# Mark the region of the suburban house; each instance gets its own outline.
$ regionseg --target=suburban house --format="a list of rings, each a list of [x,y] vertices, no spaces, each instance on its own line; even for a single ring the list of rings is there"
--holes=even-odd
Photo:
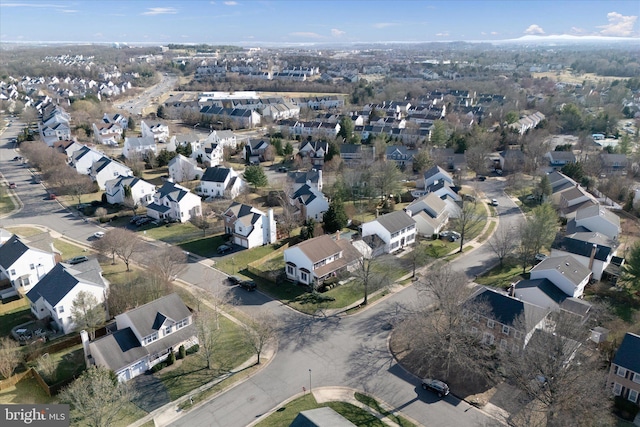
[[[118,124],[121,128],[125,130],[128,129],[128,119],[125,117],[117,113],[112,116],[111,116],[106,113],[105,113],[103,117],[103,122],[106,123],[113,123]]]
[[[60,152],[63,153],[67,156],[67,160],[69,161],[72,159],[73,153],[86,146],[82,144],[74,141],[58,141],[52,146]]]
[[[259,246],[276,243],[276,235],[276,224],[272,208],[265,213],[251,206],[243,204],[237,202],[233,202],[223,215],[224,217],[225,233],[231,235],[233,243],[248,249]]]
[[[147,205],[147,215],[158,220],[175,220],[183,223],[189,221],[192,217],[202,216],[201,200],[198,196],[192,193],[186,188],[172,182],[165,182],[162,187],[155,192],[153,196],[153,202]]]
[[[197,165],[197,161],[195,159],[186,157],[181,154],[177,154],[168,164],[168,176],[175,182],[179,182],[195,180],[203,176],[204,170]]]
[[[211,141],[224,147],[229,147],[235,149],[237,146],[237,140],[236,136],[234,132],[230,130],[215,130],[206,138]]]
[[[577,315],[586,320],[592,306],[587,302],[582,299],[569,296],[562,291],[549,280],[545,279],[536,279],[522,280],[513,285],[510,294],[518,299],[555,312],[563,311]]]
[[[518,149],[510,149],[499,152],[498,164],[495,165],[496,169],[500,169],[506,172],[514,172],[522,169],[525,163],[525,154],[522,150]]]
[[[139,178],[131,176],[121,176],[105,182],[105,193],[108,204],[124,204],[128,192],[133,201],[139,206],[147,206],[153,199],[153,195],[156,189],[155,185],[151,184]]]
[[[237,172],[230,168],[216,166],[206,168],[198,186],[195,190],[196,194],[205,197],[212,197],[229,198],[233,199],[238,196],[244,187],[244,182]]]
[[[411,218],[415,219],[417,231],[420,235],[430,237],[434,234],[440,233],[448,222],[449,216],[449,212],[447,208],[446,202],[441,199],[434,193],[430,193],[415,200],[404,209],[411,213]]]
[[[146,137],[126,137],[124,142],[122,154],[126,159],[143,159],[149,151],[156,155],[158,154],[157,144],[152,136],[148,136]]]
[[[562,173],[557,171],[553,171],[547,175],[552,188],[552,194],[559,193],[569,188],[574,187],[578,185],[575,181]]]
[[[86,146],[83,147],[74,151],[71,157],[70,165],[76,169],[77,173],[89,175],[93,163],[99,160],[104,157],[104,153],[93,149]]]
[[[142,137],[145,138],[151,137],[157,142],[165,143],[169,141],[169,126],[160,123],[152,124],[151,126],[147,125],[144,121],[141,121],[140,126]]]
[[[221,143],[209,142],[207,141],[203,142],[199,141],[191,144],[192,150],[191,158],[209,167],[220,165],[224,160],[224,147]]]
[[[89,171],[89,175],[97,184],[101,191],[105,189],[106,182],[115,178],[122,176],[133,176],[133,171],[128,166],[106,157],[102,157],[102,158],[93,163]]]
[[[582,296],[585,287],[589,282],[592,275],[590,269],[582,264],[571,255],[559,256],[552,256],[544,260],[532,268],[530,272],[530,280],[541,279],[547,279],[567,295],[573,297],[578,298]]]
[[[291,172],[287,175],[292,186],[292,191],[296,192],[298,189],[306,184],[314,188],[319,191],[322,191],[323,185],[323,179],[322,170],[312,169],[308,171],[299,171]]]
[[[600,280],[605,270],[610,264],[618,246],[618,242],[605,235],[595,232],[577,232],[566,236],[552,246],[551,255],[553,257],[570,255],[576,260],[591,271],[594,280]]]
[[[533,336],[536,330],[545,328],[549,310],[527,302],[517,299],[493,289],[482,287],[464,304],[468,312],[470,329],[480,337],[481,342],[486,345],[494,345],[504,350],[511,350],[515,352],[522,350]]]
[[[576,211],[575,218],[570,221],[574,223],[577,231],[588,231],[597,232],[610,238],[616,240],[621,231],[620,221],[620,217],[611,211],[600,205],[593,205],[584,207]],[[566,228],[569,229],[569,223]]]
[[[112,333],[90,342],[86,333],[81,333],[87,365],[101,366],[114,371],[119,381],[124,382],[142,374],[157,364],[167,359],[170,352],[177,352],[182,345],[187,349],[198,343],[197,335],[191,312],[177,294],[173,293],[126,312],[115,317],[117,330]]]
[[[412,150],[404,146],[390,146],[386,148],[385,157],[386,161],[395,162],[399,169],[406,170],[412,170],[413,166],[413,162],[414,158],[417,153],[417,150]]]
[[[552,203],[558,210],[560,215],[568,217],[571,216],[578,210],[582,208],[595,205],[599,205],[597,199],[580,186],[578,185],[555,193],[551,197]]]
[[[258,140],[254,139],[248,141],[246,145],[245,143],[243,156],[246,162],[252,164],[256,164],[261,162],[265,160],[264,156],[267,149],[270,145],[269,141],[263,140]]]
[[[566,165],[572,163],[576,163],[576,157],[572,151],[550,151],[544,155],[549,159],[549,165],[553,167],[561,168]]]
[[[356,166],[365,163],[372,163],[375,159],[375,147],[359,144],[340,144],[340,157],[347,166]]]
[[[16,235],[12,235],[5,243],[0,246],[0,279],[7,279],[13,288],[1,293],[2,298],[26,293],[34,287],[42,277],[50,271],[56,265],[56,259],[54,253],[30,247],[23,243],[21,239]]]
[[[92,259],[86,262],[74,265],[59,263],[44,276],[40,280],[26,295],[30,303],[32,314],[39,319],[49,318],[56,323],[59,330],[66,334],[72,332],[76,327],[72,317],[72,308],[74,300],[80,292],[89,293],[95,297],[98,304],[105,304],[108,287],[103,278],[100,266],[96,259]]]
[[[307,284],[319,283],[344,271],[352,271],[362,257],[361,253],[346,239],[341,239],[338,234],[335,241],[331,235],[323,235],[302,242],[284,251],[285,271],[287,278],[292,281]]]
[[[615,396],[620,396],[640,406],[640,401],[639,397],[640,391],[640,356],[640,336],[627,331],[612,361],[608,378],[608,382]]]
[[[435,147],[430,150],[430,155],[435,164],[440,167],[444,169],[449,170],[464,169],[466,166],[466,158],[464,153],[455,153],[454,148],[435,148]]]
[[[423,175],[424,179],[425,189],[439,183],[444,182],[448,183],[451,186],[455,185],[452,176],[445,170],[439,166],[436,165],[425,171]]]
[[[95,141],[99,144],[117,146],[118,142],[122,137],[123,131],[122,127],[116,123],[106,123],[93,123],[92,126]]]
[[[376,249],[373,236],[377,236],[383,243],[381,250],[385,253],[392,253],[414,243],[416,235],[416,222],[411,216],[411,212],[400,211],[396,211],[381,216],[371,221],[362,224],[362,237],[375,251]]]
[[[299,210],[301,218],[309,219],[313,219],[317,221],[322,221],[324,213],[329,209],[329,202],[322,192],[318,190],[314,187],[308,184],[304,184],[295,191],[290,197],[292,204],[296,206]]]
[[[602,171],[606,173],[619,173],[626,170],[629,160],[625,154],[619,154],[601,153],[600,156]]]
[[[319,141],[305,141],[301,142],[300,147],[298,154],[301,158],[309,158],[314,166],[320,166],[324,164],[324,157],[328,150],[328,142],[324,141]]]

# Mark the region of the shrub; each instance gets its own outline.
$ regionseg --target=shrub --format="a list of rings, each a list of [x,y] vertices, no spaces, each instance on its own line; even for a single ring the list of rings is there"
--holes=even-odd
[[[169,366],[174,364],[176,360],[176,356],[174,352],[172,351],[171,351],[167,359],[167,365]]]
[[[184,359],[186,356],[186,350],[183,344],[179,348],[178,355],[178,359]]]
[[[150,370],[153,373],[159,372],[159,371],[167,366],[167,363],[165,362],[160,362],[152,367]]]
[[[619,416],[624,419],[629,421],[633,421],[638,412],[639,412],[640,408],[632,402],[620,396],[616,396],[614,399],[614,412]]]
[[[196,353],[199,351],[199,346],[197,343],[186,350],[186,354],[188,355]]]

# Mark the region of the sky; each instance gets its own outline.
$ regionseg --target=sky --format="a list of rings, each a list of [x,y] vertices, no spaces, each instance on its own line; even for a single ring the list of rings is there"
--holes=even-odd
[[[527,35],[594,35],[610,37],[638,37],[640,43],[640,0],[537,0],[506,0],[498,1],[470,0],[409,1],[399,0],[225,0],[148,1],[144,0],[61,1],[0,0],[0,42],[28,42],[49,41],[70,42],[187,43],[234,44],[248,45],[261,43],[278,44],[382,42],[485,41],[514,39]]]

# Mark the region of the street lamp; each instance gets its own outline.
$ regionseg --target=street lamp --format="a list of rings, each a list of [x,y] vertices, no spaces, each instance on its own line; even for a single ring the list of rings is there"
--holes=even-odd
[[[309,370],[309,391],[311,394],[312,390],[311,373],[313,371],[310,369]]]

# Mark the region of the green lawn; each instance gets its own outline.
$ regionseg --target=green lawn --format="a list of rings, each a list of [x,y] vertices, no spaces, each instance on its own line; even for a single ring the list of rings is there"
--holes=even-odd
[[[231,255],[229,255],[215,261],[214,267],[223,271],[228,274],[234,274],[243,270],[246,269],[248,264],[264,257],[271,253],[280,246],[278,245],[267,245],[245,250],[242,250]]]
[[[42,233],[42,230],[38,228],[34,227],[6,227],[6,230],[19,236],[24,237],[29,237],[37,235]]]
[[[54,373],[51,378],[45,378],[46,376],[43,372],[39,372],[49,385],[54,385],[54,384],[73,377],[74,376],[79,376],[85,368],[84,357],[84,352],[81,343],[63,350],[56,353],[51,353],[48,357],[52,358],[56,368]],[[29,363],[29,366],[38,370],[38,361],[36,360]]]
[[[504,267],[497,266],[481,276],[477,277],[475,281],[482,285],[504,289],[512,283],[523,279],[522,272],[522,267],[513,262],[505,261]]]
[[[25,297],[20,299],[6,304],[0,304],[0,310],[2,310],[0,316],[0,336],[8,336],[10,333],[12,328],[19,325],[27,322],[33,319],[30,309],[29,302]]]
[[[8,191],[6,188],[2,188],[1,190],[0,188],[0,213],[3,214],[10,213],[15,207],[14,203],[10,196],[9,197]]]
[[[14,386],[1,391],[0,392],[0,404],[41,404],[54,403],[56,399],[48,396],[42,388],[34,378],[26,378],[19,382]]]
[[[149,224],[139,227],[138,232],[156,240],[160,240],[170,244],[180,244],[192,240],[200,238],[203,236],[203,232],[189,222],[185,223],[173,223],[157,226]]]
[[[259,427],[278,427],[290,425],[298,414],[303,411],[324,407],[330,407],[357,426],[378,427],[385,427],[385,424],[372,415],[360,408],[345,402],[330,402],[318,404],[311,394],[307,394],[286,404],[262,421],[256,425]]]
[[[55,248],[60,251],[63,259],[66,260],[77,256],[86,254],[86,250],[76,245],[70,243],[62,239],[56,239],[53,243]]]
[[[355,392],[355,398],[362,403],[370,407],[379,413],[384,415],[396,423],[401,427],[415,427],[415,424],[406,419],[401,416],[397,416],[386,410],[382,408],[377,400],[369,396]]]
[[[182,249],[191,253],[207,258],[217,255],[216,249],[225,242],[223,235],[216,235],[198,238],[193,240],[184,242],[179,245]],[[202,232],[200,230],[198,235],[202,236]]]

